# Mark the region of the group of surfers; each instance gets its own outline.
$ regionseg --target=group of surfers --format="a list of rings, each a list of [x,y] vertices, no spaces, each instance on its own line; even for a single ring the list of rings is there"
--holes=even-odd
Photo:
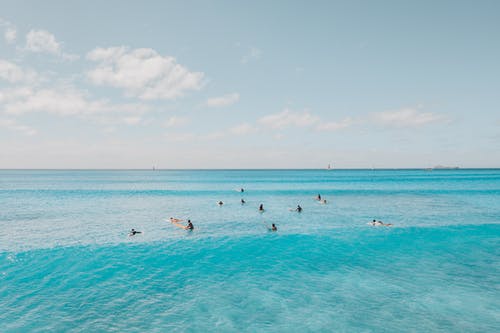
[[[169,219],[172,224],[177,227],[182,229],[191,231],[194,230],[194,226],[190,219],[187,220],[187,225],[180,223],[185,221],[177,218],[170,217]],[[392,226],[391,222],[387,224],[380,221],[374,220],[368,224],[375,226]],[[327,203],[326,199],[322,199],[321,195],[319,193],[315,199],[320,203],[325,204]],[[134,235],[142,233],[141,231],[136,231],[135,229],[131,229],[129,236],[134,236]],[[277,231],[278,229],[274,223],[270,227],[266,227],[271,231]],[[294,211],[301,213],[303,209],[299,204],[297,208],[289,210]],[[265,211],[263,204],[260,204],[258,209],[261,213]],[[221,200],[217,203],[220,207],[224,204]],[[242,205],[246,203],[242,197],[241,202]],[[240,192],[244,192],[244,188],[240,188]]]

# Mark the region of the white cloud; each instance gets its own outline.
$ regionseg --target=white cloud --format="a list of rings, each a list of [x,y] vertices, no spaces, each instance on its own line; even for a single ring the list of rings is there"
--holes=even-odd
[[[116,127],[112,126],[108,126],[110,127],[106,127],[101,131],[106,134],[111,134],[116,132]]]
[[[87,73],[89,80],[97,85],[105,85],[125,89],[127,95],[146,100],[161,99],[173,99],[183,96],[186,92],[201,89],[204,75],[202,72],[191,72],[186,68],[176,62],[175,58],[168,56],[162,56],[152,49],[143,48],[130,50],[126,47],[113,47],[109,48],[97,48],[87,54],[87,59],[98,62],[98,66]]]
[[[257,129],[257,128],[247,123],[244,123],[233,127],[229,129],[229,132],[236,135],[243,135],[252,133],[258,130]]]
[[[286,109],[280,113],[264,116],[257,121],[264,126],[276,129],[282,129],[293,126],[296,127],[305,127],[313,125],[320,121],[319,117],[312,115],[307,111],[301,112],[294,112],[288,109]]]
[[[45,113],[63,116],[76,116],[107,124],[125,123],[131,126],[142,122],[140,115],[148,111],[150,106],[136,103],[116,104],[104,99],[93,100],[86,91],[79,90],[68,83],[50,87],[41,87],[40,83],[46,82],[36,72],[29,69],[24,69],[13,63],[0,58],[0,80],[5,80],[12,84],[11,87],[0,89],[0,113],[7,115],[16,116],[28,113]],[[3,127],[9,125],[18,131],[23,131],[27,133],[32,133],[31,129],[9,122],[3,121]]]
[[[9,130],[16,131],[28,136],[32,136],[36,134],[37,132],[36,130],[28,126],[19,124],[13,119],[4,118],[0,118],[0,127],[5,128]]]
[[[352,122],[353,122],[351,118],[347,117],[349,118],[345,118],[339,122],[330,122],[322,123],[317,125],[316,128],[319,131],[334,131],[347,128],[347,127],[351,126]]]
[[[429,124],[444,121],[446,118],[443,116],[428,112],[422,112],[415,108],[404,108],[399,110],[393,111],[386,111],[373,114],[374,121],[384,126],[400,128],[409,127],[418,127]]]
[[[232,134],[233,135],[243,135],[255,132],[259,129],[247,123],[244,123],[239,125],[226,129],[214,131],[207,133],[202,134],[196,133],[188,133],[170,132],[165,135],[165,137],[168,141],[177,142],[186,142],[191,141],[202,142],[219,140],[227,137]],[[166,123],[166,127],[174,127],[184,123],[187,121],[186,118],[171,117]]]
[[[220,107],[227,106],[231,105],[235,103],[239,100],[240,96],[238,93],[231,93],[233,94],[229,94],[219,97],[209,98],[206,103],[207,106],[212,107]]]
[[[185,117],[183,117],[171,116],[165,123],[165,127],[178,127],[187,124],[189,121],[189,119]]]
[[[77,55],[62,52],[61,44],[57,41],[54,35],[47,31],[43,30],[30,30],[26,36],[26,45],[25,49],[32,52],[39,53],[46,53],[54,55],[60,56],[64,59],[69,60],[75,60],[80,57]]]
[[[7,43],[10,44],[14,42],[17,36],[17,33],[15,28],[11,22],[4,20],[0,18],[0,27],[4,27],[5,28],[4,37]]]
[[[43,30],[30,30],[26,36],[26,49],[33,52],[49,53],[58,55],[61,51],[60,44],[56,41],[55,36],[47,31]]]
[[[90,115],[112,113],[124,113],[139,114],[147,111],[148,107],[138,104],[112,104],[106,100],[92,100],[84,93],[72,87],[63,86],[56,89],[52,88],[37,89],[25,87],[10,89],[0,90],[0,110],[12,115],[17,115],[34,112],[42,112],[64,116],[75,115]]]
[[[248,49],[248,53],[243,56],[240,61],[242,64],[246,64],[251,61],[260,59],[262,55],[262,51],[259,49],[255,47],[249,47]]]
[[[172,142],[188,142],[193,140],[197,137],[192,133],[169,133],[165,135],[166,140]]]
[[[8,28],[7,28],[4,34],[4,37],[7,42],[7,43],[11,44],[14,42],[15,42],[17,36],[17,32],[15,28],[10,27]]]
[[[0,90],[0,105],[6,106],[4,105],[11,103],[16,102],[21,99],[26,98],[32,94],[33,94],[33,89],[32,89],[28,87],[19,87],[21,88],[6,89]]]
[[[228,132],[222,131],[215,131],[204,135],[200,135],[199,138],[199,140],[205,141],[206,140],[217,140],[226,137],[227,133]]]
[[[226,129],[214,131],[207,133],[203,134],[197,133],[188,133],[170,132],[165,135],[165,137],[168,141],[177,142],[183,142],[194,141],[199,142],[214,141],[222,139],[227,137],[232,134],[233,135],[243,135],[253,133],[259,130],[255,126],[245,123]],[[172,121],[174,123],[182,122],[185,120],[181,119]],[[170,120],[177,117],[172,117],[167,121],[167,125],[172,122]]]
[[[38,78],[38,76],[35,71],[27,69],[23,69],[17,65],[11,62],[1,59],[0,60],[0,79],[3,79],[11,83],[31,83],[35,82]]]
[[[128,117],[124,117],[123,119],[123,122],[128,125],[134,125],[138,124],[142,121],[142,117],[138,116],[132,116]]]

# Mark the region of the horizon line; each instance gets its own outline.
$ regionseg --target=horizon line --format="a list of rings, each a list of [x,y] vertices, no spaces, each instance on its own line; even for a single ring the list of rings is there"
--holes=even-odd
[[[491,170],[500,169],[500,167],[436,167],[400,167],[402,168],[394,167],[382,167],[376,168],[334,168],[330,169],[324,168],[0,168],[0,171],[33,171],[37,170],[46,171],[223,171],[247,171],[286,170],[305,170],[318,171],[322,170],[326,171],[347,170],[419,170],[432,171],[467,170]]]

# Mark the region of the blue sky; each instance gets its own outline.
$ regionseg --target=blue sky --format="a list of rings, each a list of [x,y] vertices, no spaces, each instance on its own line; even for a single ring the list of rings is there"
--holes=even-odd
[[[234,1],[81,1],[1,1],[0,27],[0,168],[149,168],[154,165],[158,168],[324,168],[330,163],[337,168],[428,167],[438,165],[469,167],[500,167],[500,1],[317,1],[313,2],[273,1],[238,2]]]

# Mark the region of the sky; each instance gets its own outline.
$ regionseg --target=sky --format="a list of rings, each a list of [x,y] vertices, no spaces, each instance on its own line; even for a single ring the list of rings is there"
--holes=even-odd
[[[490,1],[203,1],[0,1],[0,168],[96,168],[125,169],[284,168],[367,168],[424,168],[438,165],[466,167],[500,167],[500,1]]]

